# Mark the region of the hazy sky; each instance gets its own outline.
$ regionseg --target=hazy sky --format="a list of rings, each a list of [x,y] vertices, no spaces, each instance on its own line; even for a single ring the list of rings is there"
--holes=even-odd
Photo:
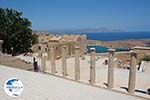
[[[102,27],[111,28],[124,29],[128,31],[150,31],[150,0],[0,0],[0,7],[5,8],[12,8],[19,11],[23,12],[23,16],[29,18],[29,19],[32,23],[32,29],[37,30],[42,30],[63,29],[74,29],[91,28],[95,28]]]

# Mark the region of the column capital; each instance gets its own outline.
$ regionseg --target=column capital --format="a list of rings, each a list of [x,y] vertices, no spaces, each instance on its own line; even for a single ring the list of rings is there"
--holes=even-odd
[[[137,52],[136,52],[133,50],[130,51],[131,56],[134,56],[136,59],[137,55]]]
[[[75,49],[79,49],[80,47],[79,46],[75,46]]]
[[[95,52],[97,50],[94,48],[90,48],[91,53],[92,52]]]
[[[117,50],[113,49],[108,49],[109,54],[110,53],[113,53]]]
[[[138,55],[136,54],[138,53],[133,50],[130,51],[131,55]]]

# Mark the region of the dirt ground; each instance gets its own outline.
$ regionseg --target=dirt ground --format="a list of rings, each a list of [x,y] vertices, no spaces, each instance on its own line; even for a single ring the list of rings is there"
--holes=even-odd
[[[10,56],[12,55],[1,54],[0,57],[0,65],[4,65],[16,68],[28,70],[32,70],[33,69],[33,65],[24,61],[21,60],[21,59],[14,57]]]

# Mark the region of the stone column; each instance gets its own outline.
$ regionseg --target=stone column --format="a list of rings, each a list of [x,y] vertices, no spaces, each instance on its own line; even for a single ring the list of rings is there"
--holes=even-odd
[[[48,47],[47,55],[47,59],[50,60],[50,49]]]
[[[137,53],[136,53],[133,51],[129,52],[131,53],[130,64],[130,68],[129,79],[128,88],[128,92],[132,94],[135,92],[135,88],[136,76],[136,65]]]
[[[46,56],[42,55],[41,60],[42,71],[45,72],[46,72]]]
[[[67,72],[67,46],[63,45],[62,48],[61,54],[62,58],[62,76],[65,77],[68,75]]]
[[[108,81],[107,79],[108,83],[107,81],[108,85],[108,88],[111,88],[109,89],[113,88],[114,80],[114,55],[115,49],[110,49],[108,50],[109,54],[109,58],[108,71]]]
[[[38,58],[42,58],[42,51],[39,51],[38,54]]]
[[[55,60],[55,51],[54,46],[50,46],[50,55],[51,67],[51,73],[54,74],[56,73],[56,69]]]
[[[79,46],[76,46],[75,49],[75,79],[76,81],[80,80],[80,59],[79,61],[80,53]]]
[[[91,55],[90,58],[90,80],[89,80],[91,84],[95,84],[95,79],[96,75],[95,70],[95,48],[90,48]]]

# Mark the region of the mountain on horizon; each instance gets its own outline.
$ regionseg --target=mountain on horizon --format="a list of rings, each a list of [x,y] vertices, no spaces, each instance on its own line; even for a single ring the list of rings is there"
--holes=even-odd
[[[111,29],[103,27],[99,27],[101,28],[88,28],[76,30],[73,32],[78,33],[91,33],[104,32],[127,32],[125,30],[119,29]]]
[[[105,32],[127,32],[125,30],[119,29],[111,29],[103,27],[99,27],[101,28],[90,28],[76,29],[58,29],[46,31],[38,31],[40,32],[44,32],[57,33],[92,33]]]

